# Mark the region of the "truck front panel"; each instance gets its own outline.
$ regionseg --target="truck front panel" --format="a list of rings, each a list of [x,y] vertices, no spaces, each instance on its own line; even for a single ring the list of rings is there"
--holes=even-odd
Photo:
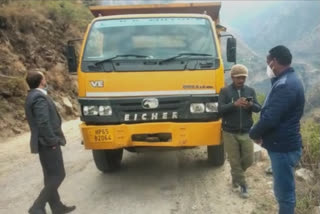
[[[79,79],[79,102],[81,106],[81,131],[83,136],[84,144],[87,149],[110,149],[134,147],[190,147],[202,145],[221,145],[221,124],[217,110],[218,93],[224,84],[224,74],[218,39],[214,28],[214,23],[207,15],[190,15],[164,14],[155,16],[151,15],[140,17],[136,15],[123,17],[119,16],[99,18],[92,22],[87,33],[82,51],[78,75]]]

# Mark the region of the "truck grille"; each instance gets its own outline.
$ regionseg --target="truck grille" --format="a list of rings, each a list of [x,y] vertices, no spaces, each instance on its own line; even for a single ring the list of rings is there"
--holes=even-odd
[[[218,95],[209,95],[197,96],[185,95],[181,96],[144,97],[113,98],[101,98],[79,99],[81,106],[86,105],[110,105],[112,108],[112,116],[83,116],[80,118],[88,124],[112,124],[133,123],[156,122],[196,122],[215,121],[219,119],[218,113],[190,114],[190,104],[195,103],[218,102]],[[152,103],[146,107],[144,100],[150,100],[150,99],[157,102]]]

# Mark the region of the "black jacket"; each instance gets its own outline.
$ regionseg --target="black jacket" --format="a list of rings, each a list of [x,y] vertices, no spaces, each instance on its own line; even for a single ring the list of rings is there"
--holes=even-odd
[[[222,126],[223,130],[228,132],[235,133],[247,133],[250,129],[253,124],[252,112],[258,112],[262,109],[260,105],[257,101],[256,96],[254,89],[247,86],[242,87],[240,90],[240,97],[236,88],[232,84],[222,89],[221,89],[219,97],[219,104],[218,109],[219,113],[222,118]],[[251,108],[247,109],[242,108],[234,106],[234,102],[238,100],[241,97],[253,97],[253,104]]]
[[[63,133],[61,127],[61,120],[60,116],[52,99],[40,91],[36,89],[31,89],[28,93],[26,100],[25,107],[26,118],[27,118],[31,133],[30,145],[32,153],[38,153],[39,149],[39,143],[43,146],[50,146],[65,145],[66,141]]]

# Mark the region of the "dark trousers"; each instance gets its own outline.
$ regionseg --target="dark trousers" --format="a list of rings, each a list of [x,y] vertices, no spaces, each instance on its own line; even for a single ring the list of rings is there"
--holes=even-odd
[[[253,158],[254,148],[252,140],[249,137],[247,133],[237,134],[230,133],[225,131],[223,131],[223,139],[225,148],[231,168],[232,182],[241,185],[246,185],[245,172],[252,164],[253,162]]]
[[[63,205],[60,200],[60,195],[59,197],[58,189],[65,177],[65,172],[62,154],[60,146],[58,146],[54,149],[50,147],[41,146],[39,149],[39,156],[44,176],[44,186],[40,193],[38,197],[35,201],[33,207],[43,209],[48,201],[52,211],[58,209]]]

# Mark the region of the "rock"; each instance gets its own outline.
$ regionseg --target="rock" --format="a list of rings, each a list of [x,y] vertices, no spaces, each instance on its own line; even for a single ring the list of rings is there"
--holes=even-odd
[[[12,130],[15,134],[21,134],[22,132],[22,130],[16,127],[13,127]]]
[[[273,173],[272,167],[270,164],[265,170],[266,175],[272,175]]]
[[[314,207],[313,211],[312,209],[312,214],[319,214],[320,212],[320,206],[315,206],[317,207]]]
[[[63,108],[59,102],[54,101],[55,104],[59,111],[60,109],[60,112]]]
[[[304,168],[302,168],[300,169],[295,172],[297,179],[299,179],[303,181],[307,181],[305,182],[310,183],[312,182],[314,178],[314,173],[313,175],[312,171],[309,170]]]
[[[64,97],[62,98],[63,102],[66,116],[70,116],[74,114],[73,107],[73,106],[70,100],[68,99],[70,98]]]
[[[62,99],[65,106],[72,109],[73,107],[73,106],[70,100],[68,99],[70,98],[64,97]]]

